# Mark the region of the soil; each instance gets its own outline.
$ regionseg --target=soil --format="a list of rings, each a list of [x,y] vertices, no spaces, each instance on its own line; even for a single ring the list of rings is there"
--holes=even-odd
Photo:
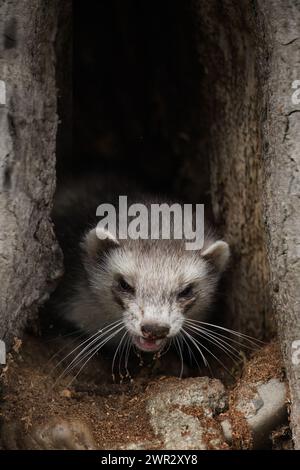
[[[160,445],[150,426],[146,410],[147,389],[151,388],[165,376],[162,365],[150,362],[142,366],[136,361],[133,381],[129,376],[121,383],[114,383],[111,373],[111,360],[101,356],[93,359],[76,379],[70,375],[61,377],[61,369],[57,368],[62,352],[58,356],[57,352],[62,343],[68,345],[64,350],[63,355],[70,350],[72,342],[63,338],[54,341],[32,335],[23,337],[23,341],[16,339],[13,349],[8,356],[7,366],[1,372],[2,393],[1,420],[6,436],[2,445],[5,448],[32,448],[24,438],[34,427],[45,426],[52,420],[59,419],[80,421],[91,430],[95,448],[106,449],[125,448],[129,445],[154,442],[157,449]],[[242,380],[259,380],[280,374],[282,370],[276,344],[271,344],[257,353],[251,361],[247,362],[242,373]],[[234,411],[234,397],[241,378],[241,371],[236,371],[237,382],[236,386],[228,379],[231,391],[231,407]],[[251,446],[251,442],[246,440],[242,422],[235,425],[243,439],[243,448]],[[171,358],[173,353],[167,360],[167,367],[172,376]],[[15,436],[10,437],[10,429],[14,429]],[[16,436],[15,427],[19,430]]]
[[[55,361],[49,359],[54,346],[46,343],[42,343],[38,338],[24,338],[24,347],[14,350],[9,356],[8,363],[2,374],[3,380],[3,392],[4,410],[1,417],[4,422],[18,422],[26,433],[34,425],[42,425],[51,418],[60,417],[66,419],[79,420],[88,425],[92,430],[96,446],[103,449],[113,449],[116,442],[125,445],[129,442],[139,441],[147,441],[153,436],[147,418],[144,405],[145,399],[143,393],[146,386],[145,378],[139,378],[132,383],[116,384],[107,381],[107,377],[111,377],[105,365],[98,357],[90,363],[78,381],[74,381],[70,386],[71,376],[64,377],[55,383],[61,371],[55,370]]]
[[[282,363],[281,352],[277,342],[272,341],[252,356],[250,360],[246,362],[240,377],[232,388],[229,395],[229,408],[227,412],[220,415],[220,419],[228,418],[232,427],[232,448],[237,449],[251,449],[253,444],[251,432],[248,426],[245,418],[242,413],[238,410],[237,405],[241,395],[244,400],[251,399],[256,390],[250,386],[260,381],[266,383],[269,379],[277,377],[282,380],[286,377]]]

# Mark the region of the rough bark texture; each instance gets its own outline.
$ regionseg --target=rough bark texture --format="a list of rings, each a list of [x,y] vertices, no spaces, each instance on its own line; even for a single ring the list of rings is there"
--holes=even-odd
[[[228,277],[227,292],[232,293],[226,300],[227,322],[233,328],[261,338],[270,328],[266,328],[266,323],[270,324],[271,309],[268,288],[268,269],[263,224],[261,191],[262,185],[262,171],[260,153],[259,124],[259,106],[256,38],[255,34],[254,9],[249,1],[235,2],[229,0],[221,3],[217,1],[197,2],[197,12],[199,27],[199,59],[205,64],[207,76],[206,85],[203,95],[206,102],[205,107],[209,109],[211,197],[215,221],[230,244],[232,252],[231,272]]]
[[[268,239],[268,251],[270,263],[272,295],[282,349],[290,384],[291,402],[291,421],[295,447],[300,450],[300,363],[299,359],[300,341],[300,247],[299,243],[300,223],[300,180],[299,176],[300,164],[300,104],[294,104],[291,97],[295,91],[292,87],[293,80],[300,79],[300,2],[296,0],[286,0],[281,2],[266,0],[259,0],[258,5],[258,15],[263,15],[265,29],[260,32],[265,33],[267,48],[263,57],[268,59],[263,91],[263,151],[264,179],[262,189],[264,200],[264,210]]]
[[[291,389],[291,419],[296,447],[300,449],[300,379],[299,350],[300,326],[299,304],[300,296],[300,267],[299,236],[300,206],[299,202],[300,128],[300,108],[292,104],[292,82],[300,77],[300,2],[296,0],[279,1],[259,0],[255,2],[234,2],[229,0],[222,2],[196,2],[200,31],[205,40],[199,41],[199,52],[201,60],[206,57],[207,73],[207,86],[205,93],[210,111],[211,133],[211,193],[214,213],[233,249],[232,273],[227,291],[234,294],[227,299],[229,322],[236,328],[260,335],[274,331],[276,318]]]
[[[53,42],[55,37],[57,17],[56,12],[57,2],[41,0],[20,1],[16,0],[0,1],[1,48],[0,53],[0,78],[5,82],[6,92],[6,103],[0,105],[0,239],[0,338],[10,342],[13,336],[18,335],[29,316],[34,314],[39,303],[43,302],[51,289],[60,269],[60,252],[54,237],[49,216],[55,184],[55,142],[57,123],[56,107],[55,62]]]

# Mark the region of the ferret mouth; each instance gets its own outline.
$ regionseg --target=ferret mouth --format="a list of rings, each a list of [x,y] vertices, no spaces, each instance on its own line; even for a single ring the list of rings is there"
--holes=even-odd
[[[166,338],[156,339],[151,339],[147,338],[147,339],[141,336],[134,336],[133,338],[133,342],[138,348],[139,349],[146,352],[156,352],[162,349],[162,348],[166,341]]]

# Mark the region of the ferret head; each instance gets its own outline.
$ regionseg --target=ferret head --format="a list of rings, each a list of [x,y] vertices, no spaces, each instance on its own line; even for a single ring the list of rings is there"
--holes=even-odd
[[[229,256],[229,247],[225,241],[206,241],[202,251],[187,251],[182,240],[126,240],[118,241],[106,231],[104,239],[99,239],[95,228],[86,234],[82,244],[84,251],[83,261],[87,272],[89,286],[97,305],[93,321],[96,328],[103,326],[103,320],[111,322],[123,320],[125,329],[138,349],[149,352],[155,352],[161,349],[169,339],[179,334],[186,318],[203,320],[214,298],[218,280],[227,264]]]

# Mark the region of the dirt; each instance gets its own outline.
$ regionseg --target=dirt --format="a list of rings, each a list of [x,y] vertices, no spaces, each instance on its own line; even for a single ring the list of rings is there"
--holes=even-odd
[[[188,414],[200,420],[204,424],[205,428],[210,429],[215,429],[222,435],[222,430],[221,426],[218,421],[217,421],[212,417],[207,416],[202,408],[194,406],[181,406],[180,409],[182,411],[186,414]],[[211,443],[212,439],[216,437],[212,433],[207,433],[204,437],[205,442],[208,450],[212,450]],[[220,450],[229,450],[230,446],[224,442],[220,446]]]
[[[122,383],[114,383],[110,372],[111,362],[98,356],[90,362],[78,378],[72,382],[72,375],[59,378],[61,371],[55,367],[61,356],[52,356],[59,348],[60,342],[46,340],[38,337],[24,337],[23,342],[17,339],[11,353],[8,356],[7,366],[1,372],[2,392],[2,407],[1,415],[3,441],[3,448],[35,448],[35,444],[30,443],[24,438],[39,426],[42,430],[51,420],[60,419],[75,422],[79,421],[92,432],[92,448],[109,449],[121,448],[129,445],[153,442],[155,447],[159,448],[160,444],[153,433],[146,410],[147,390],[160,386],[162,380],[168,380],[152,365],[137,366],[133,380],[128,378]],[[236,395],[242,380],[261,380],[283,374],[277,345],[273,343],[257,353],[245,366],[240,379],[238,379],[230,394],[230,403],[229,416],[234,425],[235,432],[233,448],[251,448],[251,441],[243,422],[235,408]]]
[[[258,353],[254,354],[250,361],[246,365],[243,371],[242,376],[239,382],[244,381],[254,383],[252,382],[264,381],[264,382],[273,377],[284,378],[284,371],[279,344],[273,340],[271,343],[260,349]]]
[[[237,405],[241,396],[245,400],[251,400],[256,391],[256,388],[251,389],[251,385],[260,382],[266,382],[270,379],[276,377],[282,380],[284,379],[284,372],[280,349],[277,342],[273,341],[259,350],[245,363],[241,376],[231,390],[229,396],[229,408],[227,412],[220,415],[218,418],[222,420],[228,418],[232,427],[232,449],[251,449],[253,444],[252,435],[244,416],[238,409]]]
[[[28,432],[33,425],[42,425],[51,418],[60,417],[66,419],[79,420],[88,425],[92,430],[96,446],[103,449],[113,449],[116,442],[125,445],[129,442],[150,440],[153,436],[147,418],[145,410],[145,398],[143,394],[146,385],[144,378],[139,378],[132,383],[116,384],[101,380],[104,373],[101,362],[98,358],[90,363],[80,380],[68,386],[72,377],[69,376],[59,381],[57,385],[53,386],[55,379],[55,371],[49,372],[54,368],[53,363],[49,362],[50,348],[31,336],[30,341],[24,341],[25,346],[9,355],[8,364],[2,373],[4,409],[1,414],[3,423],[18,422],[23,431]],[[96,376],[96,381],[90,380],[89,374]]]
[[[292,435],[290,427],[287,425],[282,425],[277,429],[272,432],[271,436],[272,444],[272,448],[275,450],[293,450],[293,446]]]

